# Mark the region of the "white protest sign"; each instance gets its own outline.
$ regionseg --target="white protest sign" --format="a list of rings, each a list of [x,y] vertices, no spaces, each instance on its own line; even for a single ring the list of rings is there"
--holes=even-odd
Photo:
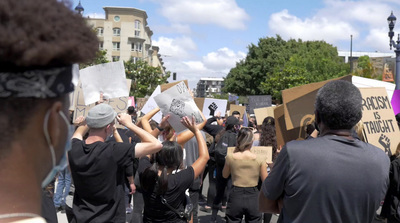
[[[99,96],[101,92],[102,92],[105,99],[125,97],[129,97],[129,90],[126,84],[126,78],[124,65],[122,61],[117,61],[119,62],[114,62],[101,64],[85,68],[80,71],[80,79],[82,83],[82,89],[83,89],[85,105],[88,105],[94,103],[99,100]]]
[[[158,86],[157,87],[148,99],[145,105],[142,107],[141,112],[143,112],[145,114],[149,113],[149,112],[158,107],[156,102],[154,99],[155,96],[161,93],[161,88],[162,87]],[[160,123],[162,119],[162,113],[163,112],[159,111],[151,118],[158,123]]]
[[[194,115],[197,124],[204,121],[199,110],[193,99],[189,93],[188,89],[184,82],[180,82],[156,96],[154,98],[158,106],[164,115],[170,115],[168,121],[177,133],[186,130],[186,127],[182,125],[181,120],[183,116],[193,117]]]
[[[206,119],[207,119],[214,116],[218,111],[221,112],[221,116],[224,116],[226,112],[227,104],[227,100],[218,99],[206,98],[205,97],[203,106],[202,111]]]
[[[362,95],[362,111],[363,113],[362,120],[364,127],[364,132],[366,136],[367,142],[380,148],[384,151],[389,155],[394,155],[398,145],[400,141],[400,134],[399,130],[392,107],[391,103],[388,96],[385,88],[359,88]]]

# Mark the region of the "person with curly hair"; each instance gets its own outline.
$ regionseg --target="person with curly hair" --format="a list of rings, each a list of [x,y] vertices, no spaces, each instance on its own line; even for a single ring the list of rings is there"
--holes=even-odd
[[[270,213],[280,213],[278,222],[356,222],[360,223],[371,222],[387,190],[389,179],[389,159],[383,150],[362,141],[354,137],[352,128],[358,123],[362,116],[362,97],[359,89],[350,82],[341,80],[327,82],[317,93],[315,104],[315,115],[320,135],[316,138],[305,140],[288,142],[280,152],[269,175],[263,183],[259,198],[260,211]]]
[[[70,10],[63,2],[52,0],[33,1],[29,0],[1,0],[0,6],[0,129],[2,136],[0,140],[0,195],[2,203],[0,207],[0,222],[5,222],[25,220],[32,222],[46,222],[40,217],[41,209],[41,191],[54,177],[57,172],[65,168],[67,163],[66,154],[70,147],[70,138],[73,131],[69,121],[69,98],[68,94],[74,90],[72,82],[73,72],[73,64],[88,62],[95,57],[98,46],[98,41],[96,36],[86,24],[83,18]]]

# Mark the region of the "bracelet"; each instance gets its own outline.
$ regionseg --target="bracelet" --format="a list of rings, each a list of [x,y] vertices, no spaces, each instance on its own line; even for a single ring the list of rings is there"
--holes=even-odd
[[[165,130],[157,125],[156,128],[161,132]]]

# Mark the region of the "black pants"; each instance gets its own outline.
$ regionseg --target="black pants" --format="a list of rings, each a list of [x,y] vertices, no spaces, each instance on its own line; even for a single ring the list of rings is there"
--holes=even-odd
[[[207,205],[210,207],[212,207],[216,194],[216,165],[215,161],[209,160],[208,165],[208,171],[209,187],[207,193]]]
[[[225,194],[225,188],[227,191],[227,195],[229,198],[229,192],[232,186],[232,182],[230,177],[227,179],[223,178],[222,174],[223,166],[221,167],[220,165],[216,165],[216,187],[217,189],[215,198],[213,202],[212,208],[212,212],[211,221],[216,220],[218,211],[221,203]]]
[[[245,218],[245,223],[254,223],[258,222],[261,223],[262,218],[262,214],[259,212],[258,201],[259,190],[255,187],[238,187],[234,186],[230,192],[229,195],[226,213],[226,218],[228,223],[238,223],[242,222],[243,215]]]
[[[193,210],[192,214],[193,218],[193,223],[198,223],[198,206],[199,194],[199,190],[190,190],[189,188],[189,193],[191,201],[193,205]]]

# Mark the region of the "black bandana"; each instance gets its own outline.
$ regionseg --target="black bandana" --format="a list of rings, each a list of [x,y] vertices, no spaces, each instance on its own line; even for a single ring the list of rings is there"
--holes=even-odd
[[[8,97],[23,98],[31,97],[36,98],[54,98],[73,91],[75,86],[71,83],[72,77],[72,65],[69,66],[44,69],[36,69],[18,72],[6,72],[0,71],[0,98],[10,98]]]

